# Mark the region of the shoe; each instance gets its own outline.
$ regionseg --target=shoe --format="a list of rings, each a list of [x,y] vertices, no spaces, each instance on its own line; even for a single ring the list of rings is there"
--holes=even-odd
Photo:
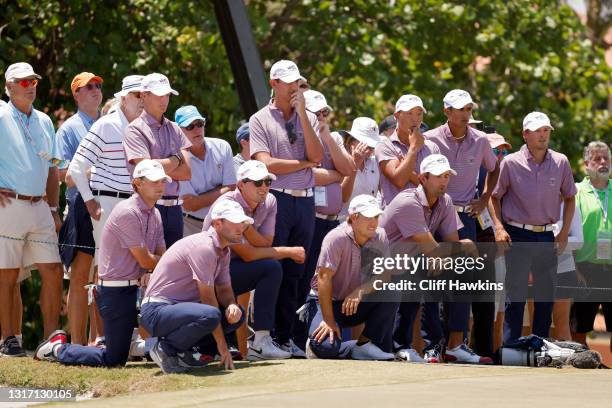
[[[417,351],[411,348],[407,349],[405,348],[398,350],[395,354],[395,358],[402,361],[417,363],[424,363],[425,361],[418,353]]]
[[[25,357],[26,353],[20,345],[18,339],[14,336],[8,336],[0,346],[0,357]]]
[[[184,367],[179,364],[179,358],[176,356],[169,356],[164,352],[162,348],[159,339],[155,344],[150,350],[150,354],[155,363],[161,368],[163,372],[167,374],[176,373],[183,373],[189,371],[189,367]]]
[[[241,361],[244,359],[238,348],[232,345],[228,345],[228,351],[230,352],[233,361]]]
[[[36,360],[57,361],[57,357],[53,350],[62,345],[67,343],[67,333],[62,330],[56,330],[43,342],[38,346],[34,354],[34,359]]]
[[[203,356],[199,353],[196,354],[191,350],[185,352],[177,354],[178,359],[178,363],[181,367],[192,368],[201,368],[207,365],[209,361],[200,357]]]
[[[318,359],[318,358],[310,346],[310,338],[308,338],[305,345],[305,350],[306,358],[309,359]]]
[[[462,344],[452,349],[447,349],[444,355],[444,360],[449,363],[476,364],[492,364],[493,360],[489,357],[482,357],[473,352],[466,344]]]
[[[290,353],[292,358],[306,358],[306,353],[302,350],[296,345],[295,344],[291,338],[289,341],[280,346],[281,349],[285,351]]]
[[[350,358],[351,353],[352,349],[356,346],[357,342],[357,340],[348,340],[341,343],[338,356],[338,359],[346,359]]]
[[[94,347],[104,349],[106,348],[105,340],[105,336],[100,336],[102,337],[97,337],[93,345]]]
[[[292,357],[292,353],[284,350],[276,343],[275,343],[270,335],[265,335],[258,344],[251,344],[248,349],[247,360],[251,361],[268,360],[272,360],[287,359]]]
[[[394,360],[395,356],[391,353],[384,352],[377,346],[370,341],[362,345],[355,345],[352,349],[351,355],[353,359],[360,360]]]
[[[441,363],[442,361],[442,357],[440,351],[440,347],[441,346],[437,345],[432,348],[428,349],[424,351],[424,357],[423,359],[425,363],[435,364],[436,363]]]

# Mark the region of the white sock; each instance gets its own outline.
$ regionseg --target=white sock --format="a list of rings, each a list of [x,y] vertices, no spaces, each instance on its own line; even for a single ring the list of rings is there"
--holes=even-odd
[[[270,331],[268,330],[258,330],[260,331],[255,331],[253,343],[253,345],[259,345],[263,339],[265,337],[270,335]]]
[[[17,334],[19,335],[15,335],[15,338],[18,340],[20,348],[21,347],[23,347],[23,335],[21,334]]]

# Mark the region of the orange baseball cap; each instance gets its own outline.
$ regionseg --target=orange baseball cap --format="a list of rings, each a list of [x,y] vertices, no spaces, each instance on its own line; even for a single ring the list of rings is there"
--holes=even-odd
[[[89,72],[81,72],[72,79],[71,85],[71,89],[73,94],[80,88],[86,85],[91,81],[103,83],[103,79],[101,77]]]

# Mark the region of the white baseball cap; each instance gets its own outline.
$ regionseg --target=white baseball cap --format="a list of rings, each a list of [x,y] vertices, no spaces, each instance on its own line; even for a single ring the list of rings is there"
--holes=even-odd
[[[254,220],[246,215],[243,208],[240,204],[235,201],[231,200],[226,200],[224,199],[215,204],[211,210],[211,220],[220,219],[225,219],[233,223],[241,223],[245,222],[249,224],[253,224]]]
[[[546,126],[553,130],[554,130],[551,124],[549,117],[544,113],[535,111],[530,113],[524,118],[523,123],[523,130],[535,131],[542,127]]]
[[[141,90],[144,92],[151,92],[158,96],[163,96],[171,93],[174,95],[180,95],[177,91],[171,88],[170,83],[168,79],[165,75],[158,73],[153,73],[145,76],[142,80],[142,85]]]
[[[133,178],[138,178],[145,177],[151,181],[158,181],[164,178],[166,182],[171,183],[173,179],[165,174],[162,164],[154,160],[148,159],[144,159],[137,164],[134,169],[133,174]]]
[[[319,111],[324,108],[328,108],[331,112],[332,109],[327,103],[325,96],[321,93],[317,91],[313,90],[306,90],[304,94],[306,109],[311,112],[315,113]]]
[[[455,109],[461,109],[468,104],[472,104],[475,109],[479,106],[475,103],[474,103],[469,93],[466,91],[459,89],[454,89],[446,94],[443,100],[444,108],[448,108],[451,107]]]
[[[23,79],[31,76],[35,76],[36,78],[41,79],[42,77],[34,72],[33,67],[29,64],[25,62],[19,62],[10,65],[5,72],[5,80],[9,81],[17,79]]]
[[[420,166],[420,174],[429,173],[438,176],[450,171],[452,175],[457,175],[456,171],[451,168],[448,159],[444,155],[438,154],[431,154],[423,159]]]
[[[371,218],[376,217],[383,213],[375,197],[365,194],[361,194],[353,198],[350,202],[348,210],[349,215],[353,214],[358,213],[366,217]]]
[[[373,119],[366,117],[359,117],[353,120],[351,130],[349,131],[344,131],[352,137],[361,142],[366,143],[369,147],[374,148],[381,140],[379,136],[379,132],[377,123]]]
[[[420,97],[412,94],[407,94],[401,96],[397,101],[395,105],[395,112],[402,111],[408,111],[416,107],[420,107],[424,113],[428,113],[427,112]]]
[[[114,94],[115,98],[119,98],[125,96],[131,92],[138,92],[142,90],[142,82],[145,77],[142,75],[129,75],[124,77],[122,81],[122,89],[118,92]]]
[[[267,167],[263,162],[255,160],[249,160],[240,165],[237,171],[237,179],[242,180],[247,179],[255,181],[262,180],[266,178],[269,178],[276,181],[276,176],[268,171]]]
[[[294,62],[287,60],[280,60],[273,64],[270,71],[270,79],[279,79],[286,83],[291,83],[303,78],[300,74],[299,70],[297,66]]]

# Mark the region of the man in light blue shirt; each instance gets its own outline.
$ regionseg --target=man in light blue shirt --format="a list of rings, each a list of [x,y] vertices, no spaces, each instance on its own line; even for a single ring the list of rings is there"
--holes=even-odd
[[[1,337],[0,356],[26,356],[14,334],[15,323],[14,294],[20,269],[34,266],[40,273],[42,284],[40,302],[43,317],[45,338],[58,328],[61,299],[61,280],[62,276],[56,232],[60,222],[57,212],[59,188],[59,178],[57,165],[61,163],[61,155],[51,119],[45,114],[33,108],[39,76],[28,63],[22,62],[10,65],[5,72],[5,90],[10,99],[10,104],[0,107],[0,138],[2,145],[0,152],[0,237],[0,315]],[[46,201],[42,198],[46,193]]]
[[[175,114],[175,120],[192,144],[190,148],[190,163],[192,163],[192,176],[190,180],[180,182],[180,196],[183,201],[184,219],[184,236],[191,235],[202,231],[202,223],[208,212],[210,205],[224,193],[235,189],[236,181],[236,174],[230,144],[224,140],[216,138],[205,138],[205,119],[199,112],[195,106],[187,105],[178,109]]]
[[[62,261],[69,272],[70,286],[67,306],[68,318],[72,344],[87,345],[86,333],[88,312],[87,290],[83,287],[94,278],[90,274],[91,266],[95,252],[95,243],[92,222],[84,202],[76,187],[72,186],[66,190],[66,197],[68,205],[68,213],[61,228],[59,240],[63,243],[77,246],[62,246],[60,250]],[[57,132],[64,159],[68,161],[72,160],[82,140],[86,135],[93,124],[100,116],[99,108],[103,98],[101,89],[103,81],[101,77],[89,72],[81,72],[72,79],[71,90],[78,109],[76,113],[65,121]],[[63,182],[68,167],[68,163],[60,171],[60,178]]]

